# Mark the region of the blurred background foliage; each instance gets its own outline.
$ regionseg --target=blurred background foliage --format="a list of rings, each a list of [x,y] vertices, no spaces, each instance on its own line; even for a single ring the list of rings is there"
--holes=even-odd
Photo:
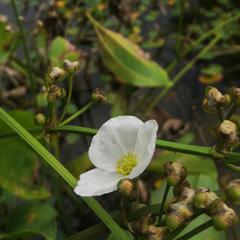
[[[214,113],[210,118],[205,115],[200,106],[205,86],[211,84],[222,88],[238,84],[240,68],[240,28],[239,2],[227,0],[206,1],[184,0],[62,0],[40,1],[32,0],[16,1],[0,0],[0,103],[10,111],[12,116],[26,128],[35,129],[34,114],[41,112],[46,112],[47,102],[43,86],[46,73],[50,65],[62,67],[64,59],[80,61],[81,70],[75,78],[71,104],[67,114],[71,114],[86,104],[91,98],[92,91],[97,87],[102,88],[106,93],[108,100],[106,104],[94,107],[76,120],[74,124],[96,128],[110,117],[125,114],[132,114],[142,118],[156,118],[160,127],[159,138],[187,143],[195,143],[206,145],[213,143],[209,133],[215,118]],[[10,129],[0,121],[0,205],[0,239],[32,239],[33,235],[39,235],[46,239],[63,239],[98,222],[91,212],[79,198],[75,196],[47,166],[39,161],[39,157],[17,137],[4,138]],[[188,169],[193,186],[206,186],[215,191],[219,191],[218,172],[224,171],[222,167],[216,164],[210,159],[158,150],[143,178],[152,190],[149,197],[149,202],[156,203],[162,199],[162,165],[168,160],[181,162]],[[61,152],[60,159],[76,177],[92,167],[87,155],[90,138],[73,134],[61,135],[60,142]],[[114,212],[118,206],[116,202],[119,197],[117,193],[108,195],[99,199],[107,209]],[[224,235],[211,229],[191,239],[227,239]],[[115,239],[106,232],[101,239]],[[68,84],[64,82],[63,87],[67,88]],[[60,100],[59,107],[64,104]],[[17,19],[16,10],[19,15]]]

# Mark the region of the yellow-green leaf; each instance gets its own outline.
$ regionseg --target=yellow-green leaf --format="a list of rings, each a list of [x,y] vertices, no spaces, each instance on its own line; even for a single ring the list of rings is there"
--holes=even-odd
[[[115,74],[118,80],[124,83],[129,84],[140,87],[156,87],[171,86],[168,75],[164,69],[155,62],[151,60],[149,60],[146,54],[139,46],[131,42],[129,39],[125,38],[120,34],[107,29],[103,27],[100,23],[93,19],[91,15],[88,14],[89,19],[93,24],[99,40],[100,44],[103,61],[106,66],[111,72]]]

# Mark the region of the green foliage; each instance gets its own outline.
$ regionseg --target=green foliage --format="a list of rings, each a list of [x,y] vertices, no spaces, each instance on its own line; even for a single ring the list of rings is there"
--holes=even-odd
[[[114,32],[105,28],[99,23],[93,19],[89,15],[89,17],[94,25],[101,47],[103,60],[107,68],[114,73],[119,81],[128,84],[141,87],[156,87],[171,86],[171,83],[165,70],[159,66],[156,62],[149,60],[146,54],[135,44],[131,42],[120,34]]]
[[[0,235],[0,239],[12,239],[18,237],[40,235],[45,238],[43,239],[50,240],[55,240],[57,231],[56,225],[56,221],[57,212],[50,205],[42,203],[34,202],[30,202],[21,204],[16,207],[12,210],[7,218],[7,224],[6,228],[8,233],[3,234],[3,236]]]
[[[27,145],[17,138],[10,138],[6,139],[0,139],[0,153],[1,151],[0,160],[0,186],[5,189],[11,192],[17,196],[24,199],[42,199],[46,198],[50,196],[50,192],[43,186],[35,185],[33,180],[37,180],[39,167],[38,157],[35,152],[30,149]],[[33,114],[29,112],[19,111],[14,111],[10,114],[12,116],[22,123],[24,127],[35,127],[34,123],[32,122]],[[10,129],[1,119],[0,124],[0,132],[3,133],[9,131]]]
[[[63,63],[64,60],[67,59],[71,61],[79,60],[80,54],[80,53],[68,40],[63,38],[64,37],[57,36],[59,37],[54,38],[50,45],[49,50],[49,55],[51,62],[52,65],[61,67]]]

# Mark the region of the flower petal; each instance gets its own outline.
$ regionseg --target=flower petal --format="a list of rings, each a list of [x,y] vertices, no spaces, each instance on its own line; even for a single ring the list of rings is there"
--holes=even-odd
[[[116,173],[111,173],[98,168],[95,168],[85,173],[80,175],[80,180],[78,181],[78,185],[75,187],[74,192],[79,195],[84,197],[91,196],[98,196],[117,190],[117,184],[123,177],[119,175]]]
[[[122,155],[134,150],[135,145],[139,128],[143,126],[143,122],[139,119],[133,116],[120,116],[111,119],[104,123],[101,127],[97,133],[93,138],[89,150],[89,155],[90,159],[94,165],[98,168],[100,168],[110,172],[116,171],[116,164],[117,160],[121,158]]]
[[[156,140],[157,136],[158,125],[156,121],[154,120],[150,120],[146,122],[145,122],[141,128],[139,130],[137,137],[135,148],[135,152],[137,153],[138,157],[138,163],[136,167],[134,168],[129,176],[129,178],[134,178],[140,175],[146,168],[149,164],[153,156],[155,149]]]

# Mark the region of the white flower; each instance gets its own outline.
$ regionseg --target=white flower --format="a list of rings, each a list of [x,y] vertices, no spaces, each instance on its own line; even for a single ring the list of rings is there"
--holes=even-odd
[[[92,140],[89,150],[89,158],[96,168],[93,169],[85,173],[80,175],[80,179],[77,186],[74,188],[75,193],[81,196],[96,196],[108,193],[117,190],[117,184],[121,179],[128,178],[132,179],[140,175],[144,171],[151,161],[155,148],[156,136],[158,128],[157,122],[154,120],[150,120],[145,123],[133,116],[120,116],[111,119],[104,123]]]

